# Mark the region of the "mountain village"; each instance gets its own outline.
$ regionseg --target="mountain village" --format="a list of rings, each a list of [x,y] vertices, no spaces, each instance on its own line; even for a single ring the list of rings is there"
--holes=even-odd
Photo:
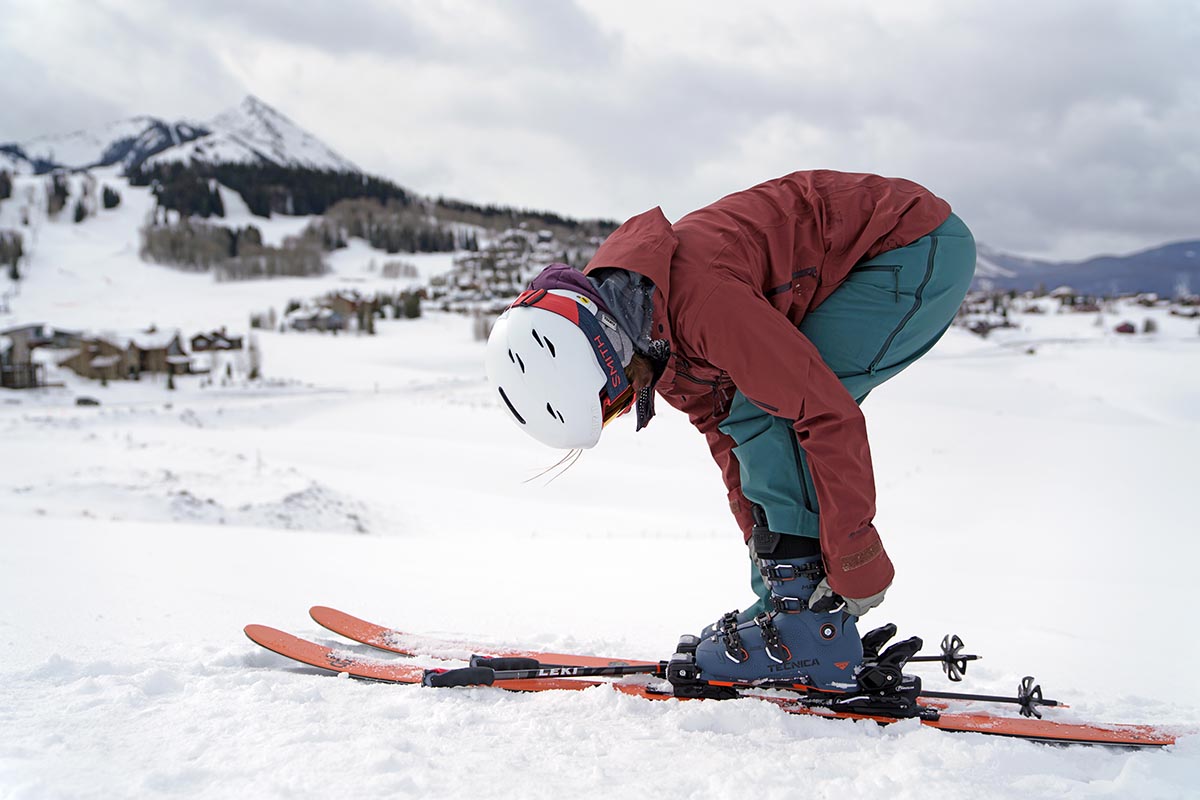
[[[96,383],[158,379],[170,391],[184,375],[204,382],[260,379],[264,374],[255,332],[266,330],[317,335],[374,335],[378,319],[416,319],[426,309],[472,316],[475,339],[485,339],[495,318],[541,268],[556,261],[582,267],[616,222],[570,220],[557,215],[423,197],[384,179],[365,176],[356,166],[257,98],[249,97],[239,106],[203,124],[138,117],[99,130],[0,146],[0,266],[5,271],[0,297],[0,387],[19,390],[61,384],[64,371]],[[258,308],[244,309],[243,320],[208,320],[188,330],[147,310],[143,324],[129,331],[110,321],[84,326],[65,309],[60,319],[13,319],[26,273],[55,268],[37,256],[44,241],[101,224],[132,204],[143,214],[133,230],[113,231],[127,251],[136,236],[136,259],[223,283],[265,281]],[[1170,297],[1116,283],[1108,293],[1078,291],[1066,285],[1012,288],[1023,262],[982,249],[976,284],[955,323],[979,335],[1020,328],[1026,315],[1090,314],[1099,333],[1121,336],[1155,335],[1162,314],[1180,321],[1200,317],[1200,298],[1189,292],[1186,272]],[[333,275],[332,260],[344,265],[350,252],[354,275]],[[412,259],[437,255],[439,268],[420,270]],[[1150,285],[1163,285],[1156,272]]]
[[[389,182],[363,177],[356,167],[261,101],[249,96],[242,105],[203,125],[137,117],[96,133],[81,132],[22,145],[0,145],[0,258],[7,280],[0,296],[0,388],[21,389],[60,384],[62,370],[99,383],[160,377],[165,388],[174,390],[177,376],[199,376],[205,380],[256,380],[262,374],[254,330],[339,335],[374,335],[376,319],[416,319],[424,306],[475,317],[479,336],[485,339],[490,321],[540,267],[557,260],[581,267],[615,222],[581,223],[549,214],[419,197]],[[283,297],[266,310],[248,310],[246,327],[213,326],[189,331],[151,321],[138,330],[120,331],[106,325],[86,330],[69,318],[5,324],[29,270],[44,268],[35,257],[40,239],[102,219],[136,198],[147,212],[137,232],[139,259],[181,271],[211,274],[217,282],[329,276],[328,256],[356,239],[369,244],[359,261],[374,289],[359,288],[352,277],[302,296]],[[419,253],[447,253],[451,259],[434,274],[423,275],[406,257]],[[263,230],[275,218],[298,222],[277,242],[263,243]],[[230,181],[241,193],[220,182],[232,170]],[[245,225],[227,225],[233,216]]]

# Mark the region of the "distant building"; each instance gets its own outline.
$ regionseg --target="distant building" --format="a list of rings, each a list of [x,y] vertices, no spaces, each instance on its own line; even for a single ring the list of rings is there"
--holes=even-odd
[[[42,365],[34,361],[32,353],[35,349],[44,347],[59,348],[70,347],[78,344],[79,335],[68,331],[59,331],[40,323],[13,327],[0,332],[0,387],[16,389],[36,388],[44,385]]]
[[[190,347],[193,352],[228,351],[244,349],[243,337],[227,334],[225,327],[208,333],[198,333],[190,339]]]
[[[343,318],[350,318],[356,315],[363,300],[355,294],[339,293],[333,294],[324,301],[324,305]]]
[[[285,321],[288,327],[297,331],[307,331],[311,330],[324,331],[345,330],[347,326],[347,318],[330,308],[307,308],[294,310],[285,316]]]
[[[82,339],[74,351],[58,362],[59,366],[68,369],[85,378],[96,380],[136,380],[143,373],[187,374],[191,372],[191,358],[185,351],[178,331],[159,331],[152,328],[130,334],[108,334]]]
[[[58,362],[58,366],[71,370],[82,377],[94,380],[118,380],[136,377],[136,361],[128,348],[103,337],[97,337],[83,340],[79,347]]]
[[[160,331],[152,328],[146,331],[129,335],[127,348],[138,372],[186,374],[190,371],[190,359],[184,350],[179,331]]]

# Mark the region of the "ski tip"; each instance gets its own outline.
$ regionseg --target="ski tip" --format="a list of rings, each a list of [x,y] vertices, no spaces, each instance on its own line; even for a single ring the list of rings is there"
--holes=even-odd
[[[248,639],[254,643],[269,650],[276,650],[281,635],[287,636],[273,627],[257,624],[249,624],[244,626],[243,632]]]
[[[244,634],[249,638],[257,643],[261,643],[266,640],[272,640],[281,636],[288,636],[285,633],[269,626],[258,624],[249,624],[243,627]]]
[[[309,612],[309,616],[315,621],[325,627],[332,625],[344,624],[348,622],[361,623],[361,620],[331,606],[319,605],[310,606]]]

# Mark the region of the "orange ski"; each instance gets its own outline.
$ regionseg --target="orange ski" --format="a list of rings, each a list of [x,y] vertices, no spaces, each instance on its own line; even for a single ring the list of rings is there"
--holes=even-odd
[[[280,655],[308,665],[357,678],[390,683],[420,684],[426,671],[423,667],[401,662],[390,662],[367,659],[351,652],[336,650],[267,626],[252,624],[244,628],[245,635],[257,644]],[[494,686],[514,691],[534,691],[584,689],[596,685],[596,681],[551,678],[545,679],[510,681],[497,681]]]
[[[341,611],[326,606],[315,606],[310,609],[312,619],[330,631],[375,648],[402,655],[428,655],[441,658],[457,658],[465,661],[472,655],[507,658],[514,657],[533,658],[545,664],[586,667],[627,666],[649,666],[659,663],[651,661],[544,652],[524,649],[494,648],[466,642],[455,642],[403,632],[366,621]]]
[[[930,714],[918,718],[921,725],[952,732],[969,732],[1052,743],[1105,745],[1128,747],[1160,747],[1174,744],[1177,738],[1170,732],[1143,725],[1117,725],[1062,723],[1045,720],[993,715],[980,712],[949,712],[926,707]],[[424,668],[406,662],[370,660],[346,651],[339,651],[263,625],[248,625],[244,631],[252,641],[278,654],[305,664],[357,678],[390,683],[420,684],[426,672]],[[514,680],[497,680],[489,685],[511,691],[582,690],[605,685],[626,694],[650,700],[676,700],[665,681],[654,685],[646,683],[564,678],[533,678]],[[900,720],[891,717],[849,713],[824,708],[803,696],[792,697],[760,693],[744,693],[741,698],[770,702],[787,713],[838,719],[869,720],[884,725]],[[531,657],[528,651],[501,651],[508,657]],[[590,666],[613,666],[612,660],[587,657],[603,663]]]

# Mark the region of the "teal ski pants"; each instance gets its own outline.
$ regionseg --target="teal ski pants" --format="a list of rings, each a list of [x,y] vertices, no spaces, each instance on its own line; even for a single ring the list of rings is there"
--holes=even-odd
[[[934,346],[951,324],[971,282],[976,262],[975,242],[967,226],[953,213],[940,227],[911,244],[858,263],[837,290],[803,319],[798,329],[816,346],[825,362],[859,405],[873,389],[911,365]],[[751,403],[740,391],[735,393],[727,419],[719,427],[735,441],[743,493],[748,499],[764,508],[771,531],[810,537],[819,537],[819,506],[805,454],[788,419],[773,416]],[[767,594],[756,569],[752,569],[752,585],[761,599]]]

